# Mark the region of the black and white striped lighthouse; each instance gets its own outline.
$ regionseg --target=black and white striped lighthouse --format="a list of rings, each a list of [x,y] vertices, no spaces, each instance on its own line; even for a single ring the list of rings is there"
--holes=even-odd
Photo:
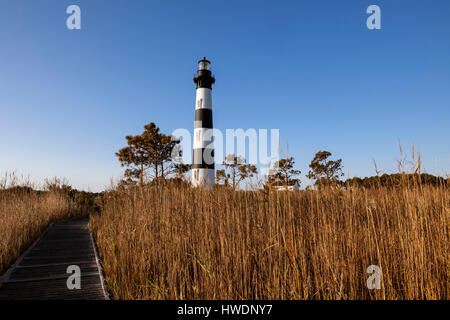
[[[193,80],[197,84],[196,95],[195,122],[194,127],[193,162],[191,176],[191,181],[193,186],[202,186],[206,188],[211,188],[215,181],[214,150],[212,138],[213,121],[212,118],[212,86],[215,82],[215,79],[212,75],[210,68],[210,62],[205,57],[198,62],[198,71]]]

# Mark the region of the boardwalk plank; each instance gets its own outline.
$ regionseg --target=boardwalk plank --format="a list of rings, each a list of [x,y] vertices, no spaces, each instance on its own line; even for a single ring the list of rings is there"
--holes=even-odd
[[[109,299],[104,283],[91,234],[87,227],[88,219],[53,225],[49,228],[42,238],[22,256],[18,260],[5,275],[0,283],[0,299],[13,300],[44,300],[89,299],[100,300]],[[81,289],[68,290],[67,279],[71,274],[67,274],[67,268],[72,265],[79,265],[81,272]]]

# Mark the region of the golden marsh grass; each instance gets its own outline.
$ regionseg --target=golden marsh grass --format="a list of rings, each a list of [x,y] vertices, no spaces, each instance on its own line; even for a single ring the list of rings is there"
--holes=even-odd
[[[13,183],[6,187],[6,181],[11,175],[6,175],[0,182],[0,218],[0,275],[4,273],[7,269],[16,259],[32,242],[38,238],[50,223],[82,216],[86,213],[85,209],[81,207],[71,200],[63,193],[55,190],[51,192],[45,191],[35,191],[29,185],[21,186],[16,185],[16,178],[12,176]]]
[[[111,191],[105,194],[101,215],[92,216],[90,224],[96,239],[109,288],[115,299],[448,299],[449,245],[448,227],[449,209],[449,189],[442,186],[435,187],[416,184],[393,188],[378,187],[370,189],[327,189],[316,191],[282,192],[236,192],[225,189],[210,191],[176,186]],[[369,276],[365,270],[371,265],[378,265],[382,270],[381,290],[369,290],[365,284]]]

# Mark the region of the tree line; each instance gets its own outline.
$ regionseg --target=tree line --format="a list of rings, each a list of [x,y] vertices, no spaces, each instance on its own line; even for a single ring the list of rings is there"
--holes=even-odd
[[[175,137],[163,134],[153,122],[144,126],[144,130],[140,135],[132,136],[126,136],[127,146],[119,150],[116,154],[121,165],[126,168],[124,176],[120,183],[122,187],[166,184],[167,182],[186,183],[185,174],[191,169],[191,165],[182,163],[182,154],[179,140]],[[332,154],[328,151],[323,150],[316,153],[309,165],[309,170],[306,177],[314,182],[314,185],[318,188],[334,186],[338,187],[352,187],[394,186],[407,181],[418,181],[423,184],[437,185],[442,184],[447,185],[448,180],[428,174],[421,173],[407,174],[386,174],[379,176],[377,170],[377,176],[361,178],[356,177],[345,180],[340,180],[344,177],[342,159],[331,160]],[[259,174],[255,165],[247,164],[244,158],[230,153],[225,158],[222,164],[224,169],[216,170],[216,185],[237,190],[244,182]],[[299,176],[302,172],[295,168],[295,157],[287,157],[277,161],[267,175],[263,188],[300,186],[301,182]]]

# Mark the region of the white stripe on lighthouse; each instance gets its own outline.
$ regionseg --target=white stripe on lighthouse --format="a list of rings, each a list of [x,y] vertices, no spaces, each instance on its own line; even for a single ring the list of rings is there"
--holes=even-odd
[[[211,130],[213,129],[205,128],[197,128],[195,129],[194,130],[194,138],[193,149],[207,148],[213,148],[212,139],[207,139],[208,135],[204,136],[207,130]],[[208,132],[210,137],[211,136],[211,132]]]
[[[196,109],[212,109],[212,90],[208,88],[198,88],[196,91]]]

